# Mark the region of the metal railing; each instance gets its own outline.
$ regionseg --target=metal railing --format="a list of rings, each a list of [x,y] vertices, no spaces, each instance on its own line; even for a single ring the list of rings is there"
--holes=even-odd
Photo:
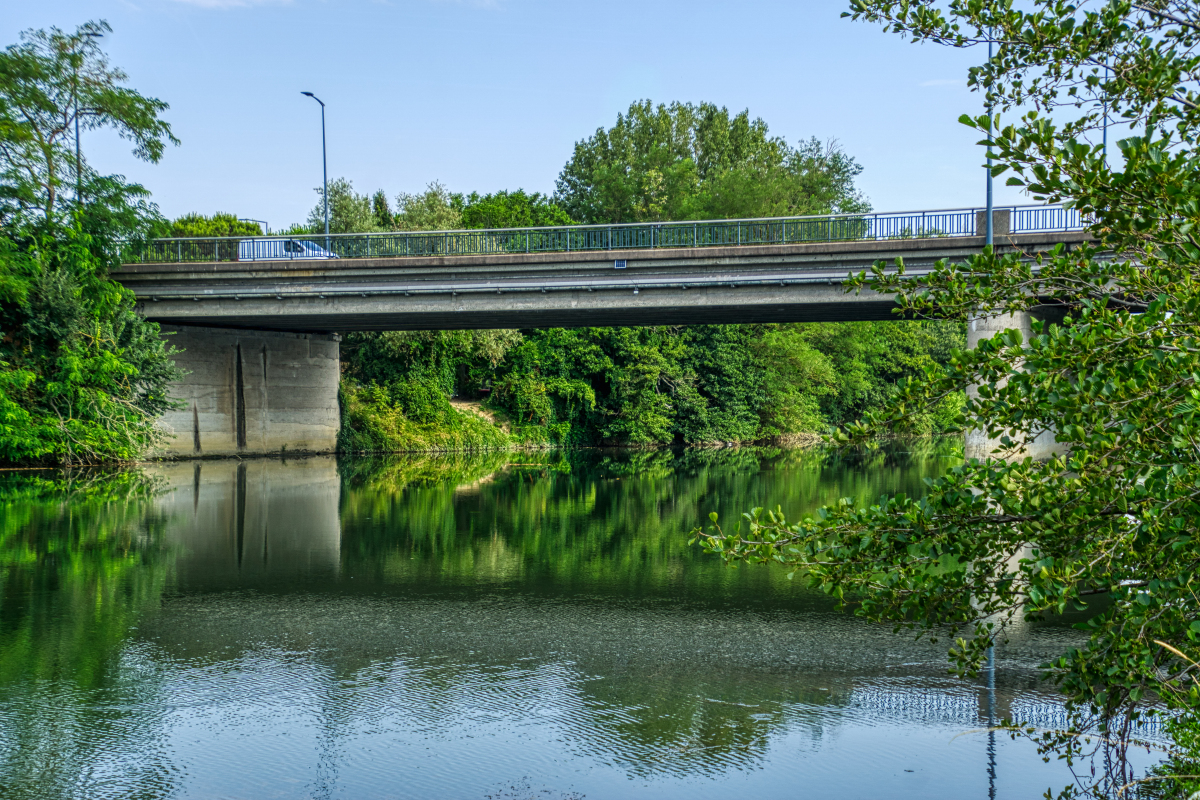
[[[942,210],[883,213],[837,214],[759,219],[693,221],[451,231],[279,236],[157,239],[139,246],[129,245],[122,256],[126,263],[171,263],[233,261],[294,260],[333,258],[385,258],[624,250],[659,248],[693,248],[981,236],[986,211],[980,207]],[[1089,224],[1077,211],[1059,206],[1008,206],[995,209],[998,235],[1083,230]]]

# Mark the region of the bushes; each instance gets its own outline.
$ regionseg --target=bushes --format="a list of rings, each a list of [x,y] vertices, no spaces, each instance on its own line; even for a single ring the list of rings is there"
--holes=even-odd
[[[436,385],[421,381],[398,387],[395,395],[386,387],[374,383],[364,386],[350,379],[342,381],[338,392],[342,411],[342,428],[339,438],[339,450],[355,452],[445,451],[502,449],[513,445],[513,439],[499,427],[473,414],[456,410]]]
[[[488,408],[510,419],[507,443],[644,446],[759,441],[819,432],[860,416],[888,399],[899,381],[919,375],[929,364],[946,363],[953,349],[965,345],[963,327],[956,323],[883,322],[721,326],[422,332],[350,335],[343,351],[346,372],[354,387],[356,417],[343,417],[347,449],[422,449],[424,441],[433,449],[470,449],[503,445],[478,433],[468,435],[447,397],[483,398]],[[930,434],[950,427],[963,398],[954,395],[916,420],[916,430]]]
[[[174,351],[160,338],[158,324],[148,322],[135,312],[132,294],[107,277],[103,244],[78,226],[71,229],[49,224],[26,231],[25,237],[0,237],[0,463],[52,462],[71,463],[137,459],[160,438],[154,420],[170,406],[166,385],[179,374],[170,358]]]
[[[262,227],[257,222],[241,220],[234,214],[219,212],[207,217],[197,213],[190,213],[175,220],[171,225],[169,231],[163,234],[173,237],[220,237],[243,236],[263,236]]]

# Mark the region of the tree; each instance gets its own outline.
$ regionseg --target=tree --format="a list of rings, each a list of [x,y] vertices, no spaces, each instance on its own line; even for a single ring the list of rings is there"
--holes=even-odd
[[[235,214],[218,212],[209,217],[196,213],[187,214],[175,220],[170,226],[169,237],[215,237],[238,236],[263,236],[262,227],[256,222],[240,220]]]
[[[462,200],[462,225],[466,228],[481,228],[485,229],[535,227],[578,224],[562,208],[550,198],[539,193],[528,194],[522,188],[513,192],[501,191],[484,195],[474,192]]]
[[[75,115],[87,114],[83,127],[111,126],[136,143],[135,155],[155,161],[171,137],[167,125],[155,116],[167,105],[116,85],[125,75],[109,67],[89,34],[109,30],[105,23],[89,23],[68,37],[56,29],[24,33],[25,44],[10,47],[0,55],[0,313],[0,463],[70,463],[137,459],[161,437],[155,419],[169,406],[168,384],[179,376],[158,327],[138,315],[132,293],[107,276],[123,246],[133,246],[166,226],[143,187],[84,170],[84,201],[67,208],[55,199],[65,176],[70,176],[74,161],[70,139]]]
[[[360,233],[375,232],[390,229],[380,224],[372,198],[355,192],[351,181],[345,178],[337,178],[329,183],[329,232],[334,233]],[[324,191],[321,186],[315,190],[318,195],[317,203],[310,212],[305,224],[310,232],[323,232],[325,217]]]
[[[431,182],[425,192],[418,194],[400,193],[397,197],[398,212],[395,216],[396,229],[410,231],[433,230],[453,230],[462,228],[461,197],[448,192],[440,182]]]
[[[1030,341],[1008,330],[907,383],[889,406],[839,435],[846,442],[907,425],[915,412],[971,385],[979,387],[958,420],[959,429],[982,429],[1001,443],[991,457],[967,462],[931,484],[924,498],[893,495],[866,509],[846,500],[795,523],[755,508],[737,528],[696,531],[706,546],[733,561],[781,561],[870,618],[956,637],[950,656],[961,675],[977,673],[987,649],[1016,618],[1086,611],[1089,642],[1045,666],[1045,676],[1063,691],[1073,718],[1070,730],[1046,733],[1017,728],[1073,763],[1094,744],[1107,756],[1095,781],[1083,770],[1062,796],[1125,796],[1132,785],[1150,797],[1187,797],[1200,786],[1200,487],[1200,239],[1200,157],[1195,146],[1200,129],[1200,8],[1194,0],[1111,1],[1095,7],[1039,0],[1015,8],[1008,0],[951,0],[946,4],[892,0],[853,0],[850,13],[912,39],[965,47],[995,41],[995,58],[970,71],[969,80],[997,115],[965,118],[997,155],[995,171],[1041,200],[1066,201],[1092,222],[1093,243],[1070,251],[1060,248],[1031,262],[987,252],[964,263],[940,263],[929,277],[915,280],[883,263],[852,280],[852,289],[898,292],[900,311],[935,317],[1024,312],[1040,304],[1054,304],[1068,314],[1062,326],[1036,324]],[[1139,718],[1164,715],[1175,740],[1165,765],[1149,776],[1137,776],[1126,757]],[[1048,429],[1067,452],[1040,463],[1019,456],[1026,443]],[[1106,155],[1098,140],[1106,113],[1120,120],[1128,134]]]
[[[577,143],[573,154],[558,178],[555,198],[570,217],[589,223],[614,223],[646,221],[767,216],[866,210],[869,206],[852,183],[862,169],[834,143],[823,145],[814,138],[793,148],[782,138],[769,136],[766,123],[759,119],[751,121],[747,110],[731,117],[727,109],[708,104],[674,103],[655,107],[649,100],[633,103],[610,130],[600,129],[590,138]]]
[[[372,197],[371,204],[376,223],[381,229],[388,230],[393,228],[395,223],[395,219],[385,192],[380,188]]]
[[[0,142],[0,223],[11,224],[13,218],[36,210],[49,220],[59,208],[62,187],[71,183],[82,186],[92,179],[85,162],[80,161],[81,175],[76,173],[74,132],[109,127],[134,144],[134,156],[156,164],[168,143],[179,144],[167,123],[159,118],[168,104],[120,85],[128,78],[125,73],[110,66],[96,39],[111,30],[106,21],[84,23],[71,35],[57,29],[24,31],[21,44],[8,46],[0,56]]]

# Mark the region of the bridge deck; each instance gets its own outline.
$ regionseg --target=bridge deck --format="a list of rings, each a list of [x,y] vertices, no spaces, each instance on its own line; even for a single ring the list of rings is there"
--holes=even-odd
[[[113,275],[135,293],[147,318],[171,324],[319,332],[358,330],[501,328],[879,319],[892,318],[893,301],[885,295],[848,295],[840,284],[847,274],[867,268],[876,261],[903,258],[911,273],[918,274],[940,259],[963,259],[983,249],[982,235],[815,243],[473,255],[343,259],[126,264]],[[1033,255],[1059,244],[1074,245],[1089,239],[1082,230],[997,236],[997,250]]]

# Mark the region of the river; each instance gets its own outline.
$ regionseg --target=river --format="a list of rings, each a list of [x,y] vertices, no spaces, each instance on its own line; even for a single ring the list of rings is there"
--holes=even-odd
[[[990,718],[1016,715],[1043,725],[1061,720],[1058,698],[1037,680],[1037,664],[1081,639],[1065,623],[1024,627],[999,651],[995,686],[948,677],[945,643],[920,642],[836,610],[829,599],[768,566],[732,569],[687,543],[687,531],[714,510],[731,519],[754,505],[780,506],[792,517],[847,495],[866,502],[885,492],[915,492],[962,456],[953,443],[927,441],[850,454],[750,449],[416,457],[174,462],[116,475],[5,472],[0,492],[0,798],[417,798],[537,800],[624,798],[1031,798],[1069,781],[1061,764],[1044,764],[1031,744],[984,732]]]

